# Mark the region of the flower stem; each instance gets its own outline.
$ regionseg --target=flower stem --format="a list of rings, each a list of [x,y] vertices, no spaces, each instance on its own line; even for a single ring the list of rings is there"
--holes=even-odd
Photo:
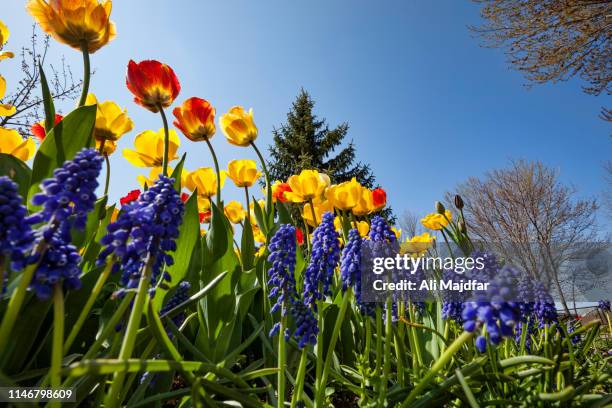
[[[78,107],[80,107],[84,105],[86,101],[88,93],[90,82],[91,73],[90,64],[90,57],[86,41],[85,43],[84,41],[81,47],[83,58],[83,66],[84,64],[83,73],[83,85]]]
[[[308,201],[309,204],[311,209],[311,213],[313,217],[313,221],[315,226],[315,229],[318,224],[318,223],[314,206],[312,199]]]
[[[64,344],[63,349],[64,354],[67,354],[72,344],[89,315],[89,313],[109,276],[112,268],[113,263],[109,262],[100,275],[90,294],[88,299],[81,312],[76,322],[72,328],[69,335]]]
[[[391,358],[391,344],[393,336],[392,325],[392,308],[391,297],[388,295],[386,303],[385,332],[384,352],[383,371],[383,375],[381,380],[380,405],[383,406],[386,398],[387,390],[387,382],[389,382]]]
[[[164,111],[162,106],[158,104],[158,109],[162,118],[163,125],[164,131],[164,148],[162,166],[162,175],[168,177],[169,148],[169,130],[167,118]]]
[[[128,322],[125,335],[119,353],[118,360],[124,360],[129,359],[132,355],[135,346],[137,334],[148,295],[148,289],[152,271],[153,259],[149,254],[149,258],[146,263],[143,273],[141,274],[136,296]],[[113,377],[112,383],[105,399],[105,408],[112,408],[116,407],[120,404],[119,395],[122,390],[126,372],[116,372]]]
[[[266,183],[266,209],[269,214],[272,205],[271,196],[271,186],[269,177],[269,173],[264,159],[260,151],[257,147],[253,141],[249,142],[254,149],[261,163]]]
[[[246,200],[246,218],[248,222],[251,222],[250,215],[250,203],[248,190],[248,186],[247,186],[244,187]]]
[[[434,364],[428,372],[409,394],[400,407],[405,408],[410,406],[430,382],[434,379],[436,375],[452,358],[465,342],[472,338],[473,333],[465,331],[452,343]]]
[[[53,306],[54,312],[51,363],[49,375],[50,379],[50,386],[55,389],[61,387],[61,367],[63,356],[64,319],[65,312],[64,309],[64,298],[61,282],[55,285],[53,296]],[[60,407],[60,402],[52,402],[48,405],[51,407]]]
[[[293,393],[291,403],[291,408],[296,408],[297,404],[300,400],[303,392],[305,378],[306,368],[308,357],[308,347],[304,346],[302,350],[299,364],[298,371],[296,375],[296,381],[295,390]]]
[[[106,163],[106,174],[104,192],[105,197],[108,194],[110,181],[110,173],[111,175],[110,166],[110,162],[107,154],[104,154],[103,156]]]
[[[286,327],[286,323],[287,318],[285,314],[286,312],[285,305],[284,302],[281,311],[281,316],[279,333],[278,352],[278,361],[277,394],[277,408],[284,408],[285,390],[285,376],[286,354],[286,343],[284,333]]]
[[[38,265],[44,254],[43,244],[39,244],[39,246],[34,249],[33,253],[38,255],[39,261],[33,264],[27,266],[21,275],[19,284],[12,294],[10,299],[0,326],[0,353],[6,352],[6,345],[18,314],[24,301],[28,287],[38,266]]]
[[[215,152],[209,139],[205,139],[205,140],[212,156],[217,176],[217,190],[216,199],[217,207],[221,208],[221,178],[220,169],[217,157]]]
[[[326,356],[322,374],[318,389],[317,390],[317,397],[315,401],[315,407],[323,407],[323,400],[325,396],[325,386],[331,367],[335,346],[339,336],[342,325],[344,322],[344,316],[347,310],[349,304],[349,300],[352,292],[352,288],[348,288],[346,292],[344,293],[338,316],[335,322]]]

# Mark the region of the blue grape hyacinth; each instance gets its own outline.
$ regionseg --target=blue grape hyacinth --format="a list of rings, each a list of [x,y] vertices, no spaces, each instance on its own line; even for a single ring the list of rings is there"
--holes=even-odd
[[[486,293],[477,295],[471,301],[464,303],[462,312],[463,326],[466,331],[479,333],[475,342],[477,349],[481,352],[485,352],[487,347],[487,339],[484,334],[485,330],[491,343],[497,346],[503,338],[513,336],[514,332],[514,326],[520,321],[520,307],[512,290],[513,285],[515,284],[518,272],[511,268],[505,267],[499,271],[496,278],[490,281],[489,288]]]
[[[611,302],[608,300],[599,300],[598,305],[598,309],[603,312],[610,312],[611,310]]]
[[[274,301],[270,312],[274,313],[280,309],[283,317],[290,313],[293,318],[296,328],[293,333],[301,349],[308,344],[315,344],[318,331],[317,321],[311,309],[298,297],[294,275],[296,260],[296,248],[295,227],[288,224],[283,224],[270,240],[268,261],[272,264],[268,271],[269,298]],[[277,322],[270,331],[270,337],[279,334],[281,323]],[[291,332],[288,327],[282,335],[288,340],[291,336]]]
[[[40,252],[34,255],[39,263],[30,285],[39,299],[48,299],[53,291],[53,287],[63,283],[66,289],[78,289],[81,285],[80,277],[81,271],[79,266],[81,258],[76,247],[72,244],[71,229],[81,230],[85,228],[88,213],[93,209],[97,198],[95,192],[98,185],[97,178],[100,172],[103,159],[95,149],[85,148],[76,154],[74,159],[66,161],[62,166],[54,171],[54,177],[44,180],[41,184],[42,192],[33,196],[32,203],[37,206],[43,206],[41,210],[29,218],[29,222],[36,223],[45,223],[35,234]]]
[[[44,180],[41,184],[41,193],[35,194],[32,198],[32,204],[43,207],[41,211],[32,217],[35,222],[46,222],[56,226],[67,222],[72,227],[83,230],[85,227],[88,213],[93,209],[97,198],[95,192],[98,186],[97,178],[101,169],[103,159],[95,149],[85,148],[75,155],[73,160],[66,161],[62,166],[54,171],[54,177]],[[42,232],[46,240],[53,234],[53,227]]]
[[[177,250],[175,241],[179,234],[179,227],[182,221],[184,206],[178,193],[174,188],[174,179],[160,176],[153,186],[141,194],[137,201],[124,205],[116,221],[107,227],[108,234],[100,241],[106,247],[100,252],[97,263],[99,265],[105,264],[108,256],[113,255],[118,259],[113,266],[113,272],[122,269],[121,284],[128,288],[136,288],[146,262],[151,265],[151,284],[155,284],[164,266],[173,264],[173,259],[169,252]],[[169,280],[170,276],[164,273],[164,280]]]
[[[26,217],[27,211],[18,192],[18,186],[9,177],[3,176],[0,179],[0,265],[6,260],[10,260],[12,271],[18,271],[23,269],[30,260],[29,254],[34,242],[34,234],[31,227],[32,221]],[[0,277],[0,283],[5,291],[7,286],[3,284],[2,277]],[[6,275],[3,279],[7,279]]]
[[[309,264],[304,275],[304,303],[309,306],[314,306],[316,311],[316,301],[321,299],[326,295],[331,295],[330,286],[333,279],[335,269],[340,259],[340,249],[339,236],[335,229],[334,222],[334,216],[332,212],[327,212],[323,215],[321,224],[315,229],[313,234],[311,255]]]
[[[388,242],[396,242],[397,238],[395,234],[391,228],[387,223],[384,218],[376,214],[372,219],[369,234],[369,236],[372,241],[379,242],[387,241]]]
[[[182,281],[178,286],[175,292],[170,298],[166,304],[160,311],[160,315],[163,315],[184,302],[189,298],[189,291],[191,287],[190,283],[186,281]],[[182,325],[186,318],[184,311],[182,311],[177,314],[171,318],[172,321],[176,327],[180,327]],[[169,332],[169,336],[171,336]]]

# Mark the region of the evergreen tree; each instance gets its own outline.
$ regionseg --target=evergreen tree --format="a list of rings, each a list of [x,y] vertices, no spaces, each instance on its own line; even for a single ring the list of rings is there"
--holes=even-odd
[[[271,180],[277,180],[286,181],[292,174],[299,174],[302,169],[315,169],[328,175],[333,183],[338,183],[349,180],[354,177],[364,186],[371,189],[376,187],[375,177],[372,172],[369,165],[356,161],[356,152],[354,143],[350,141],[343,149],[341,146],[349,130],[349,124],[344,122],[331,130],[324,119],[319,119],[313,112],[314,102],[308,93],[302,89],[293,104],[291,109],[287,115],[287,122],[273,130],[273,145],[269,147],[270,157],[269,169]],[[381,213],[391,222],[396,221],[391,209],[387,207]]]
[[[326,173],[334,183],[346,181],[354,177],[364,186],[371,188],[375,186],[375,178],[370,169],[369,165],[355,161],[355,147],[352,141],[335,155],[336,149],[340,147],[349,130],[349,125],[345,122],[331,130],[324,119],[320,119],[313,113],[314,101],[303,88],[293,103],[291,111],[287,115],[287,122],[278,128],[273,130],[273,138],[274,144],[269,148],[271,156],[270,165],[270,176],[272,180],[285,180],[293,174],[297,174],[303,169],[314,169]]]

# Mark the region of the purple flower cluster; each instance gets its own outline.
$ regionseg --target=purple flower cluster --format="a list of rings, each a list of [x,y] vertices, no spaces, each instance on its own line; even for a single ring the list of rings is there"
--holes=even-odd
[[[189,298],[189,291],[191,287],[190,283],[186,281],[182,281],[178,286],[175,291],[166,304],[160,311],[160,315],[163,315],[184,302]],[[178,327],[182,325],[185,320],[186,316],[183,310],[177,314],[171,318],[172,322]]]
[[[346,291],[349,287],[353,287],[356,298],[359,300],[361,295],[361,247],[362,239],[359,233],[356,229],[351,229],[348,234],[347,242],[342,251],[340,262],[341,279],[343,283],[343,291]]]
[[[610,312],[611,310],[611,302],[608,300],[600,300],[598,303],[598,309],[603,312]]]
[[[491,281],[487,293],[476,296],[474,300],[464,304],[462,315],[464,329],[469,332],[479,332],[476,341],[476,347],[481,353],[487,350],[487,336],[492,344],[497,345],[502,341],[503,337],[511,337],[514,333],[514,327],[520,320],[520,308],[511,289],[516,280],[517,271],[511,268],[505,267],[499,271],[498,276]]]
[[[311,255],[309,264],[304,275],[304,287],[303,291],[304,303],[308,306],[312,306],[316,309],[316,301],[321,299],[326,295],[331,295],[330,286],[333,279],[335,269],[340,258],[340,247],[338,234],[335,230],[333,213],[327,211],[323,216],[322,221],[319,226],[315,229],[313,234]]]
[[[96,199],[95,191],[98,186],[97,178],[101,169],[103,159],[95,149],[87,148],[77,153],[73,160],[67,161],[59,168],[54,171],[54,177],[44,180],[41,184],[42,192],[32,196],[32,204],[44,207],[41,211],[33,216],[34,222],[46,222],[52,225],[42,234],[46,240],[53,234],[53,225],[67,224],[78,229],[85,229],[87,215],[94,207]]]
[[[34,241],[34,235],[31,227],[32,221],[26,217],[27,211],[18,192],[18,186],[9,177],[3,176],[0,179],[0,265],[6,260],[10,260],[12,271],[20,271],[30,261],[29,254]],[[3,292],[7,287],[1,281]]]
[[[34,276],[30,285],[39,299],[48,299],[55,285],[63,283],[67,289],[77,289],[81,287],[80,275],[81,271],[79,266],[81,259],[77,249],[71,242],[71,229],[85,229],[87,215],[94,207],[96,199],[95,191],[98,186],[97,178],[101,170],[102,158],[95,150],[86,148],[77,153],[73,160],[66,161],[62,166],[54,171],[54,177],[44,180],[41,184],[43,191],[32,198],[32,204],[43,207],[40,211],[29,218],[29,222],[36,223],[47,223],[36,232],[42,254]]]
[[[150,263],[152,270],[151,283],[155,284],[164,266],[173,264],[173,258],[168,252],[177,250],[175,241],[179,234],[179,227],[182,221],[184,210],[184,205],[173,185],[174,179],[160,176],[154,185],[146,191],[134,202],[124,205],[116,221],[107,227],[108,234],[100,241],[106,247],[99,253],[98,265],[105,264],[108,256],[112,254],[118,259],[113,266],[113,272],[122,269],[121,284],[128,288],[135,288],[138,284],[139,278],[146,263]],[[170,276],[165,272],[163,280],[170,281]]]
[[[268,272],[269,298],[275,301],[270,313],[280,310],[284,317],[289,311],[293,318],[296,328],[292,335],[297,339],[300,349],[307,344],[315,344],[318,331],[317,321],[311,309],[298,297],[294,275],[296,260],[296,246],[295,227],[288,224],[283,224],[270,240],[269,248],[270,254],[267,260],[272,264]],[[271,337],[279,333],[280,323],[276,322],[269,334]],[[283,334],[287,340],[291,337],[291,331],[287,328]]]
[[[389,226],[383,217],[376,215],[371,219],[371,222],[369,236],[372,241],[379,242],[387,241],[390,242],[396,242],[397,238],[394,232]]]

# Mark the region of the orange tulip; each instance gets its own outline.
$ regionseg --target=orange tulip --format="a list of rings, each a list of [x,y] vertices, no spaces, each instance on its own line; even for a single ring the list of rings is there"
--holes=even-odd
[[[134,101],[138,104],[155,113],[161,108],[165,108],[170,106],[178,95],[180,91],[180,84],[172,68],[167,65],[155,60],[146,60],[139,63],[130,60],[128,65],[126,83],[127,87],[135,97]]]
[[[30,0],[25,6],[44,31],[58,41],[78,50],[86,49],[88,53],[94,53],[115,37],[116,33],[115,25],[110,19],[112,4],[111,0],[106,0],[101,3],[97,0],[52,0],[48,3],[43,0]]]
[[[197,97],[193,97],[186,100],[181,106],[174,109],[173,113],[176,118],[174,124],[186,137],[192,141],[200,141],[210,139],[214,135],[216,130],[214,120],[216,111],[214,107],[206,100]]]
[[[376,189],[372,191],[373,199],[373,204],[375,208],[375,210],[379,210],[385,207],[387,199],[386,193],[384,189],[380,188],[376,188]]]

